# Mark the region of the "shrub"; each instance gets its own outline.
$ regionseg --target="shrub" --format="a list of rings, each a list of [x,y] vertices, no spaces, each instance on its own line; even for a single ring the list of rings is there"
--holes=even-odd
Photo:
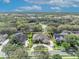
[[[62,59],[62,57],[58,54],[56,54],[52,56],[52,59]]]

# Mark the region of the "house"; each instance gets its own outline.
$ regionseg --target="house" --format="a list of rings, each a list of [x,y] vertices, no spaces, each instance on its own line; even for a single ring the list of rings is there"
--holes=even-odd
[[[54,38],[58,41],[60,41],[64,39],[64,35],[58,34],[54,34]]]
[[[36,33],[38,34],[34,34],[33,37],[33,42],[36,43],[41,43],[46,44],[50,44],[50,40],[49,36],[46,35],[41,33]]]
[[[72,33],[77,34],[79,34],[79,31],[72,31]]]
[[[27,36],[24,34],[20,32],[18,33],[13,34],[13,35],[15,39],[23,44],[25,44],[26,39],[27,41]]]
[[[56,40],[57,41],[62,41],[63,40],[65,35],[71,34],[71,31],[64,31],[60,33],[54,33],[54,37]]]
[[[60,33],[54,33],[54,38],[58,41],[60,41],[64,39],[65,35],[72,34],[79,34],[79,31],[65,31],[67,30],[64,31]]]
[[[62,35],[67,35],[73,33],[71,31],[67,31],[65,30],[60,33]]]

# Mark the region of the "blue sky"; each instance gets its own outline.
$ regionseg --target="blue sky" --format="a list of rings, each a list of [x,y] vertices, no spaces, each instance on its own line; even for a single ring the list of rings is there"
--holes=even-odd
[[[29,11],[34,12],[79,12],[79,0],[0,0],[0,12],[8,12],[6,11],[10,12],[21,11],[28,11],[31,12]]]

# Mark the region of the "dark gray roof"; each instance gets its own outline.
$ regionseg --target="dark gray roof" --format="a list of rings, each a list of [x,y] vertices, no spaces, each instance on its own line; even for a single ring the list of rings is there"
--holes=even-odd
[[[27,39],[26,35],[22,33],[15,33],[14,35],[16,39],[23,43],[25,43],[25,42]]]
[[[34,34],[33,37],[33,41],[36,41],[41,42],[47,44],[48,44],[50,39],[47,35],[40,33],[36,34]]]

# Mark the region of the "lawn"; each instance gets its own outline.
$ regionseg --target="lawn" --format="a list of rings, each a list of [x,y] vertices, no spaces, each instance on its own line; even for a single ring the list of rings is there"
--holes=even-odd
[[[76,57],[63,57],[63,59],[79,59]]]
[[[5,59],[2,57],[0,57],[0,59]]]

